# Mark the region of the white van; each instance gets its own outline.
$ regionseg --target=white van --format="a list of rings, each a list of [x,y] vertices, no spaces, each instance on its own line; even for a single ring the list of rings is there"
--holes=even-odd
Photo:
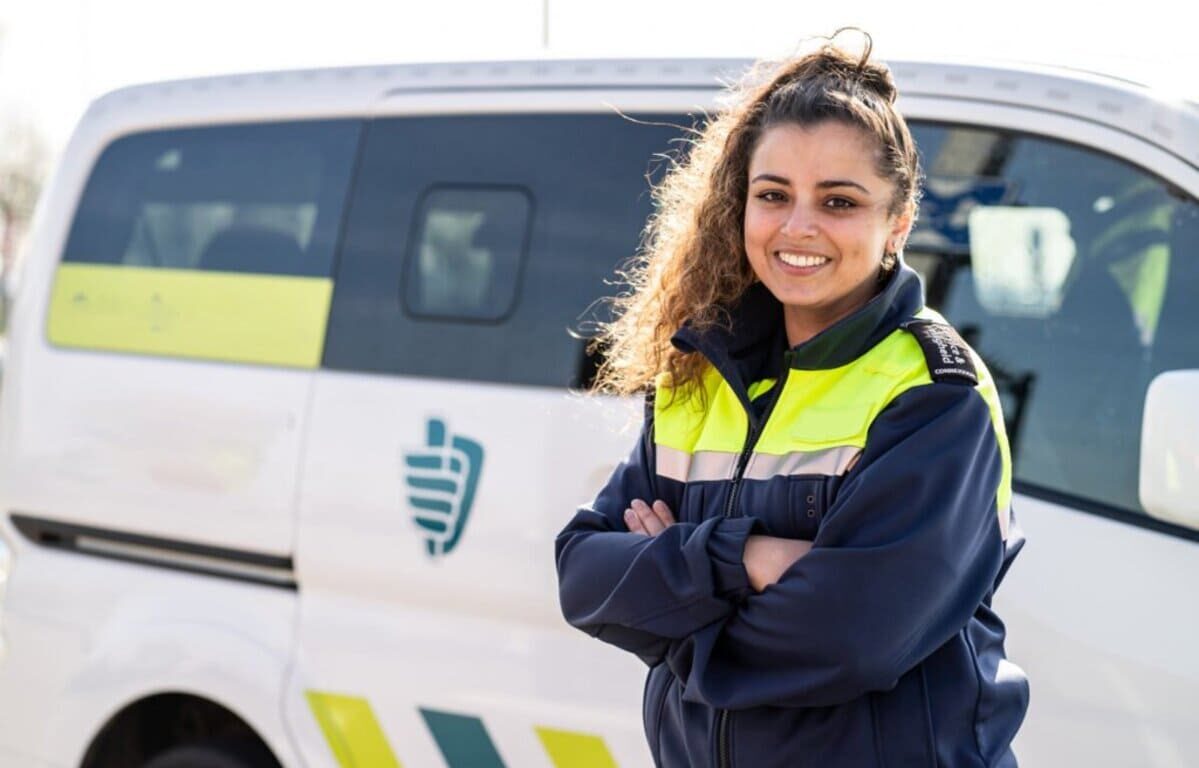
[[[0,406],[0,551],[7,584],[0,602],[0,766],[186,768],[284,766],[514,768],[650,765],[639,718],[643,665],[567,627],[557,607],[552,538],[631,446],[639,402],[579,396],[595,368],[575,334],[604,313],[616,266],[634,252],[651,203],[647,186],[692,121],[747,62],[674,60],[438,64],[231,76],[130,87],[97,99],[79,125],[37,210],[13,315]],[[1025,766],[1160,767],[1199,765],[1199,369],[1199,107],[1122,80],[1063,70],[892,61],[929,181],[907,260],[924,274],[929,299],[986,358],[1002,389],[1014,453],[1015,511],[1029,541],[996,600],[1009,629],[1008,656],[1028,672],[1033,701],[1015,748]]]

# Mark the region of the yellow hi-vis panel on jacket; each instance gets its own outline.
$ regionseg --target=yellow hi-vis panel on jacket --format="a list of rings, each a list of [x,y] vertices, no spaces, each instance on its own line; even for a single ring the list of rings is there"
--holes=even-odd
[[[933,383],[920,343],[907,331],[899,328],[850,364],[828,370],[787,370],[781,385],[768,381],[754,382],[750,396],[776,385],[783,388],[746,465],[744,478],[764,481],[779,475],[840,475],[846,473],[864,447],[871,423],[895,398],[914,387]],[[657,474],[683,482],[731,480],[748,435],[748,417],[729,384],[709,365],[700,382],[710,407],[704,409],[697,394],[671,393],[665,376],[659,379],[655,401],[655,445]],[[996,386],[982,359],[971,351],[980,382],[975,387],[988,406],[1001,455],[1002,473],[997,495],[997,512],[1003,537],[1007,539],[1012,477],[1010,450]],[[926,308],[917,313],[919,318],[945,323],[943,316]]]
[[[869,425],[886,404],[909,387],[931,382],[922,352],[917,342],[905,331],[897,330],[860,358],[845,366],[824,370],[786,370],[777,402],[746,466],[746,478],[764,479],[777,474],[842,474],[864,446]],[[705,411],[695,393],[685,400],[682,393],[671,403],[671,392],[662,381],[655,399],[655,437],[658,473],[684,482],[731,479],[747,438],[748,420],[742,405],[718,371],[709,366],[702,379],[709,406]]]

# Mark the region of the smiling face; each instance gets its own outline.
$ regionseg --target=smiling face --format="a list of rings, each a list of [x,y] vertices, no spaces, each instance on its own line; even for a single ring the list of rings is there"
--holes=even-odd
[[[860,129],[840,122],[827,121],[808,127],[788,124],[776,125],[764,131],[750,158],[744,225],[746,254],[754,273],[783,305],[789,343],[794,347],[866,304],[874,294],[884,252],[900,250],[912,223],[911,213],[889,214],[896,185],[876,173],[874,141]]]

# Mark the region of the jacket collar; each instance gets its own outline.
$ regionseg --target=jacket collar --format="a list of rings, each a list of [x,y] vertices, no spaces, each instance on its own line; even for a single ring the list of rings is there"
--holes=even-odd
[[[782,305],[761,282],[749,287],[736,305],[729,309],[731,327],[715,326],[698,333],[688,322],[671,337],[674,346],[684,352],[698,351],[706,357],[747,404],[747,389],[753,381],[779,374],[786,342]],[[788,356],[790,368],[805,370],[831,369],[843,366],[858,358],[918,312],[923,307],[923,288],[918,274],[901,261],[880,292],[862,307],[805,342],[790,348]]]

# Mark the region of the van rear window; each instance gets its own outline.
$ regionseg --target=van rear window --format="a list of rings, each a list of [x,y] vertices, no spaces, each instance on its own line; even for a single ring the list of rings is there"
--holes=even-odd
[[[233,125],[142,133],[118,139],[105,149],[94,168],[74,219],[63,258],[64,262],[129,265],[141,267],[316,276],[330,276],[339,219],[348,184],[359,127],[358,121],[321,121],[278,124]]]
[[[315,368],[319,364],[330,302],[335,251],[361,125],[357,120],[214,126],[140,133],[117,139],[103,151],[86,184],[55,279],[48,324],[50,342],[64,347]]]

